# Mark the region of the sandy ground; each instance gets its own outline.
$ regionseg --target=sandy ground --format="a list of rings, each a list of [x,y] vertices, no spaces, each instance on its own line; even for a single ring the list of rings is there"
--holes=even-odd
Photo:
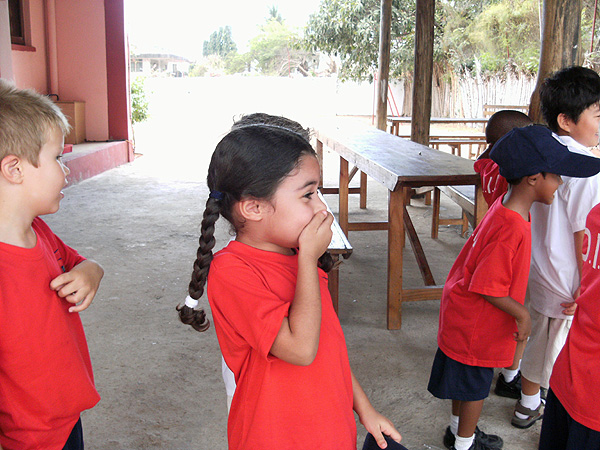
[[[99,292],[92,306],[82,313],[102,402],[82,415],[88,449],[226,449],[226,412],[225,393],[220,372],[220,356],[214,329],[201,334],[179,323],[174,307],[184,299],[196,250],[199,225],[207,192],[205,181],[207,162],[216,142],[228,128],[234,113],[260,111],[284,114],[308,124],[318,115],[312,112],[319,103],[319,114],[332,114],[327,106],[335,97],[327,87],[306,84],[293,89],[286,80],[266,80],[254,89],[234,92],[221,79],[193,86],[187,80],[157,80],[151,87],[152,120],[136,128],[137,152],[145,154],[133,162],[66,189],[60,212],[46,219],[58,235],[84,255],[102,263],[106,273]],[[352,368],[375,406],[393,421],[403,435],[403,443],[411,450],[443,447],[441,439],[449,418],[450,404],[433,398],[425,389],[435,351],[439,301],[404,304],[403,329],[395,331],[385,330],[386,237],[384,232],[351,233],[350,239],[355,251],[340,269],[340,319],[346,335]],[[442,282],[464,241],[457,227],[442,227],[438,241],[429,240],[431,208],[416,200],[410,210],[437,281]],[[482,430],[502,435],[507,450],[535,450],[540,424],[525,432],[509,426],[514,401],[491,395],[485,405],[480,424]],[[386,218],[387,193],[380,185],[370,182],[368,210],[360,211],[357,198],[350,201],[352,217]],[[409,246],[405,258],[405,286],[422,284]],[[328,153],[325,162],[327,183],[334,184],[337,176],[337,157]],[[459,210],[444,197],[441,214],[458,216]],[[217,239],[222,246],[229,238],[227,225],[218,224]],[[337,208],[335,196],[327,197],[334,212]],[[359,425],[359,443],[364,439],[364,429]]]

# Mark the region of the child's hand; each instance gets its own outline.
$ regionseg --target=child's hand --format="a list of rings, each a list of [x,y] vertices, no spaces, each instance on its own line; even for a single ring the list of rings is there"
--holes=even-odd
[[[316,213],[300,234],[299,239],[299,254],[307,254],[317,259],[327,250],[332,238],[331,226],[333,222],[333,216],[325,210]]]
[[[79,312],[85,310],[91,303],[99,287],[100,282],[104,274],[103,269],[96,262],[89,260],[85,260],[76,266],[70,271],[62,274],[51,281],[50,288],[56,291],[60,297],[65,298],[67,301],[76,305],[69,308],[69,312]]]
[[[531,320],[529,312],[526,310],[522,317],[516,319],[518,331],[517,333],[514,333],[515,341],[526,341],[531,333]]]
[[[568,315],[570,316],[574,315],[577,307],[577,303],[575,302],[566,302],[561,304],[562,307],[565,308],[562,312],[564,315]]]
[[[396,442],[401,442],[401,436],[389,419],[379,413],[375,409],[371,409],[368,413],[364,413],[360,416],[360,420],[366,430],[372,434],[380,448],[387,448],[387,443],[383,435],[387,435]]]

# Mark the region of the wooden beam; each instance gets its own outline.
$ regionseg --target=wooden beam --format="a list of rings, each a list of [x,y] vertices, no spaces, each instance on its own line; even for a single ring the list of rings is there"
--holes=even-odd
[[[574,65],[581,64],[582,56],[580,41],[580,35],[582,4],[582,0],[544,0],[542,26],[542,37],[539,68],[536,86],[531,98],[529,115],[535,123],[544,123],[541,115],[539,91],[543,82],[551,73],[563,68]]]
[[[413,97],[411,131],[411,140],[428,146],[429,140],[429,134],[431,110],[432,86],[433,60],[434,27],[435,9],[435,0],[417,0],[416,7],[415,50],[415,63],[413,85]]]
[[[377,128],[385,131],[387,126],[387,96],[389,80],[390,49],[391,47],[391,22],[392,0],[381,0],[380,40],[378,64],[378,74],[376,94],[376,112]]]

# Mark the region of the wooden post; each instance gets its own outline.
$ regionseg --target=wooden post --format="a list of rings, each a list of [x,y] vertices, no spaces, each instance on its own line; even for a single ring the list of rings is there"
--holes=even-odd
[[[378,74],[376,100],[376,119],[378,129],[385,131],[387,124],[387,97],[389,77],[390,52],[391,44],[391,22],[392,0],[381,0],[380,40],[378,64]]]
[[[539,68],[536,86],[531,98],[529,115],[535,123],[544,123],[541,115],[539,90],[544,80],[553,72],[562,68],[581,63],[582,54],[580,43],[580,35],[582,0],[544,0],[542,26],[542,37]]]
[[[433,53],[435,0],[417,0],[416,7],[415,50],[415,62],[413,86],[413,97],[411,131],[411,140],[429,146],[431,105],[432,93]]]

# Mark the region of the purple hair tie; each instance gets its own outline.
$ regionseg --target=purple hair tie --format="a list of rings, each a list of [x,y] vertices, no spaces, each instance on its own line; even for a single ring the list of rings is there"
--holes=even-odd
[[[209,197],[217,200],[222,200],[224,196],[224,193],[219,191],[218,191],[215,190],[210,192]]]

